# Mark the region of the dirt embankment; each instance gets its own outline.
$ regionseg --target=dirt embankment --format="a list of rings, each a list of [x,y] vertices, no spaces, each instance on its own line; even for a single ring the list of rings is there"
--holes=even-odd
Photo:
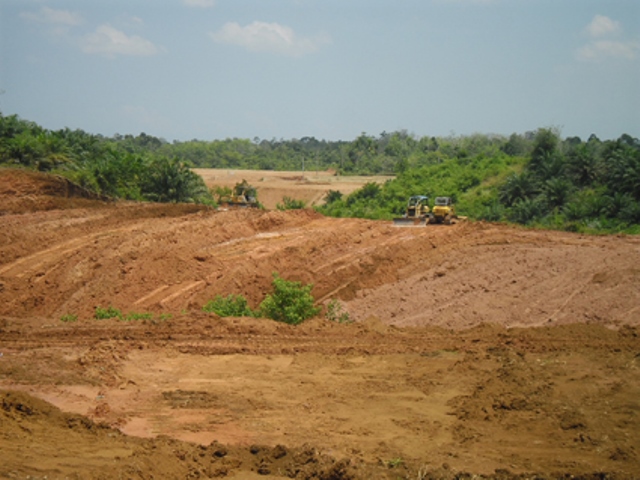
[[[0,476],[8,478],[408,478],[568,478],[640,478],[640,451],[640,338],[640,241],[633,237],[590,237],[477,223],[399,229],[385,222],[327,218],[310,211],[218,211],[190,205],[153,205],[100,202],[46,187],[48,178],[0,170],[0,390]],[[214,295],[243,294],[254,307],[270,289],[273,271],[286,278],[314,284],[313,293],[322,303],[337,299],[355,322],[341,325],[319,317],[297,327],[256,319],[221,319],[200,310]],[[108,306],[139,315],[128,321],[94,319],[95,308]]]

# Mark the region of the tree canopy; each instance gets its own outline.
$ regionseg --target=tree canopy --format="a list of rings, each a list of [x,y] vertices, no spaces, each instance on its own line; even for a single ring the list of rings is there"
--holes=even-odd
[[[522,134],[433,137],[418,137],[405,131],[383,132],[377,136],[362,133],[352,141],[330,141],[307,137],[296,139],[240,139],[175,141],[171,143],[145,133],[107,137],[67,128],[53,132],[15,115],[5,116],[0,113],[0,164],[57,173],[95,192],[117,198],[166,202],[216,202],[201,178],[192,171],[193,167],[273,170],[322,171],[330,169],[342,175],[396,174],[396,178],[383,185],[369,184],[348,196],[330,190],[320,211],[332,216],[388,219],[402,212],[411,195],[451,196],[457,204],[458,211],[474,219],[511,222],[580,231],[618,231],[637,232],[640,221],[640,140],[624,133],[616,140],[601,140],[593,134],[585,141],[577,137],[562,139],[557,128],[544,128]]]

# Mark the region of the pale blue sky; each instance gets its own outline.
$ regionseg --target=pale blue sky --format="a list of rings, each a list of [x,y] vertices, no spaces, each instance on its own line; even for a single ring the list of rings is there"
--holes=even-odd
[[[330,140],[352,140],[362,132],[372,135],[403,129],[418,136],[522,133],[542,127],[558,127],[564,137],[577,135],[585,139],[593,132],[602,139],[618,138],[623,132],[640,138],[640,0],[137,0],[117,1],[65,0],[0,0],[0,105],[3,115],[15,114],[51,129],[67,127],[105,135],[146,133],[172,140],[240,138],[297,138],[308,136]]]

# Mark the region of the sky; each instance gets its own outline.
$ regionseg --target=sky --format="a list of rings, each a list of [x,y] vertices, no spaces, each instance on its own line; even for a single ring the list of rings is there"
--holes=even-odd
[[[523,133],[543,128],[557,128],[563,137],[616,139],[625,133],[640,138],[640,0],[125,0],[0,0],[0,112],[35,122],[51,130],[70,128],[106,136],[144,133],[173,141],[226,139],[290,139],[306,137],[329,140],[352,140],[363,133],[376,137],[383,132],[404,131],[417,137]]]

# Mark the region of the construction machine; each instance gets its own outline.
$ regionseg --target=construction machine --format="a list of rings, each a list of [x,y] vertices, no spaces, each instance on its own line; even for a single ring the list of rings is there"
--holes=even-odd
[[[429,223],[443,223],[448,225],[456,222],[454,221],[458,218],[455,212],[455,207],[453,204],[451,197],[436,197],[435,199],[434,206],[430,214]]]
[[[259,206],[257,199],[257,193],[256,188],[252,186],[245,180],[236,184],[231,195],[221,197],[220,202],[223,206],[234,207],[239,207],[243,208],[247,207],[254,208],[258,208]]]
[[[403,226],[425,226],[429,219],[429,215],[428,197],[423,195],[410,196],[404,215],[393,219],[394,225]]]

